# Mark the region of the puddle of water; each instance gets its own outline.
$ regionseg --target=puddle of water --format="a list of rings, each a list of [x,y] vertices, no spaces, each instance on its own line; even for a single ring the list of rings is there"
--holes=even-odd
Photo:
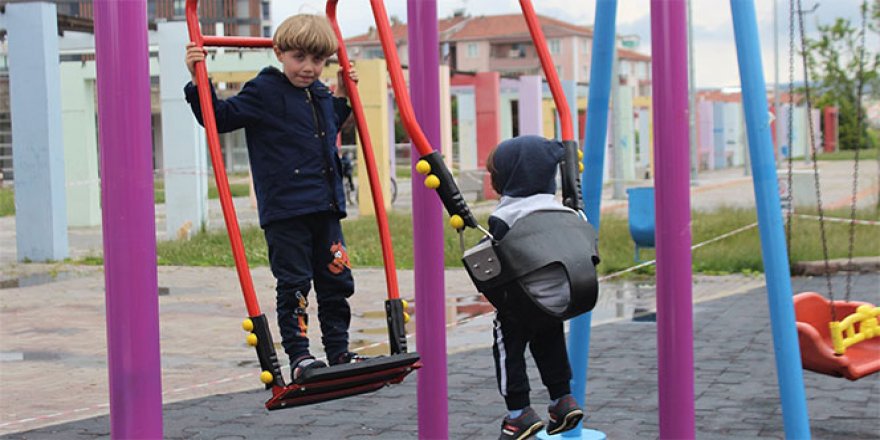
[[[65,272],[55,272],[51,273],[40,273],[24,276],[17,278],[4,280],[0,280],[0,289],[5,289],[20,288],[40,285],[70,279],[75,277],[75,273]]]
[[[24,353],[20,352],[0,352],[0,362],[5,362],[24,361]]]
[[[52,352],[42,352],[36,351],[34,352],[0,352],[0,362],[32,361],[54,361],[62,358],[62,353]]]

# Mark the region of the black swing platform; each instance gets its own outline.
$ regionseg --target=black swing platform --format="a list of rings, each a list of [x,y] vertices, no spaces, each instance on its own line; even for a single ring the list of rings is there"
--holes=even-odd
[[[268,410],[282,409],[328,401],[375,391],[385,386],[400,383],[411,372],[421,367],[422,364],[418,353],[404,353],[396,355],[378,357],[359,362],[309,370],[294,383],[284,386],[272,386],[273,396],[264,404]]]

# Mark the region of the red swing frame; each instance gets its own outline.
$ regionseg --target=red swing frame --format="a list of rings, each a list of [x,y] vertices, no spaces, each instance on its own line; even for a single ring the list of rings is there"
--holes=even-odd
[[[256,337],[247,336],[255,347],[262,371],[260,378],[272,392],[272,396],[264,405],[271,410],[321,402],[377,390],[387,385],[401,383],[408,374],[422,365],[418,353],[406,353],[404,305],[400,298],[388,224],[371,144],[356,85],[350,78],[348,61],[341,36],[335,22],[335,1],[330,1],[327,7],[331,20],[340,44],[339,56],[362,144],[363,154],[369,178],[382,246],[388,292],[386,307],[391,352],[391,356],[374,358],[357,364],[349,364],[314,370],[298,383],[285,384],[266,318],[260,309],[246,258],[221,151],[206,63],[201,61],[195,64],[199,97],[210,155],[225,223],[248,315],[242,327]],[[198,46],[272,48],[273,42],[271,38],[245,37],[202,36],[198,19],[198,0],[187,0],[185,10],[189,39]]]

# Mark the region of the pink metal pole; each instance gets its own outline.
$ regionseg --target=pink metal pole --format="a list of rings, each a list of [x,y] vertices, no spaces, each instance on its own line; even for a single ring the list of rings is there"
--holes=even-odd
[[[420,439],[448,439],[447,366],[445,324],[445,303],[443,225],[442,207],[433,190],[425,188],[423,175],[414,172],[412,182],[414,239],[415,290],[417,312],[416,319],[417,349],[425,365],[418,372],[418,418]],[[417,121],[421,126],[430,145],[440,145],[439,64],[439,51],[437,20],[437,5],[435,0],[407,0],[408,20],[410,89]],[[419,158],[417,154],[412,154],[413,166]]]
[[[156,256],[156,235],[153,190],[149,61],[147,31],[146,0],[111,1],[101,0],[94,3],[101,171],[103,230],[111,437],[121,439],[144,438],[163,438]]]
[[[694,396],[691,250],[689,183],[689,139],[686,0],[651,0],[653,98],[655,135],[654,139],[657,272],[657,314],[659,409],[660,439],[691,439],[695,437],[694,416]]]

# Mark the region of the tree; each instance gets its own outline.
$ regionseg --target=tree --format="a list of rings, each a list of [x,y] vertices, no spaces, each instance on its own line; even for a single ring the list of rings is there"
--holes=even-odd
[[[868,126],[864,109],[861,113],[861,131],[858,130],[858,93],[860,78],[863,84],[863,97],[868,93],[874,96],[880,95],[880,52],[875,48],[863,43],[861,23],[853,24],[848,19],[838,18],[831,24],[819,24],[818,28],[820,35],[818,39],[807,39],[804,44],[810,68],[811,81],[817,97],[813,103],[814,107],[836,106],[839,110],[839,136],[841,149],[874,148],[875,140],[868,135]],[[867,0],[860,6],[866,13],[866,35],[880,35],[880,2],[872,0],[869,7]],[[860,53],[862,52],[863,66],[860,70]]]

